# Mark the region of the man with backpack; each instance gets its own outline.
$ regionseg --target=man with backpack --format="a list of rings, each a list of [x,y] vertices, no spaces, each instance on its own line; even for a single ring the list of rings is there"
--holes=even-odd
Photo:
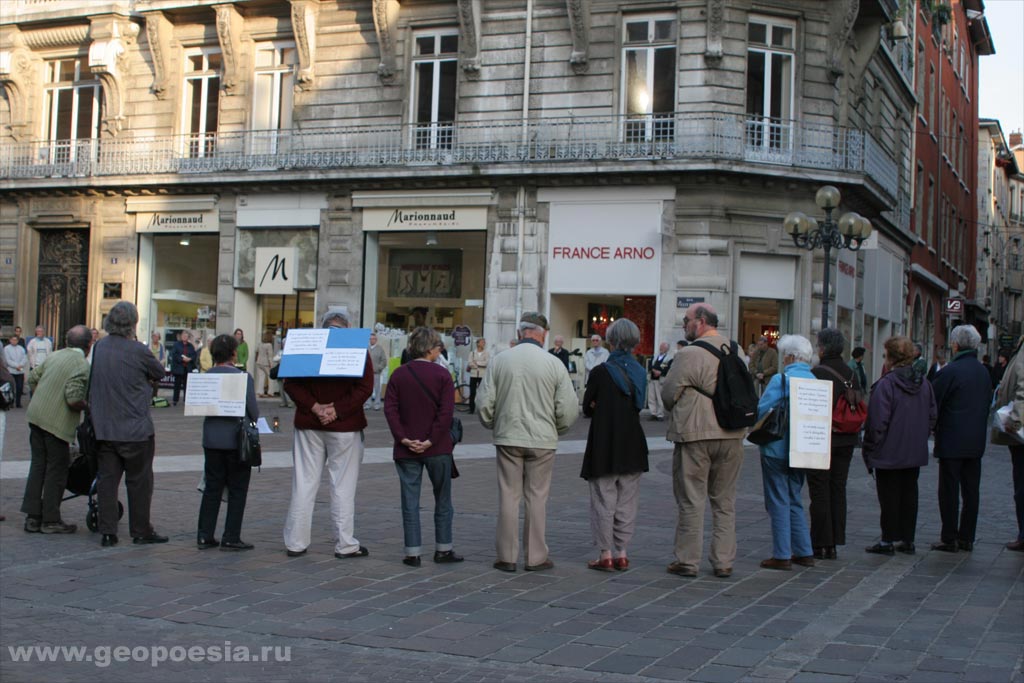
[[[717,330],[718,315],[709,304],[699,303],[687,308],[683,321],[686,337],[691,343],[679,352],[662,384],[662,398],[670,416],[666,439],[675,442],[673,465],[674,492],[679,511],[674,548],[675,560],[667,568],[667,572],[685,577],[696,577],[702,556],[705,501],[710,500],[713,518],[713,534],[710,551],[710,561],[716,577],[731,577],[736,551],[735,514],[736,486],[743,458],[743,440],[747,427],[756,422],[757,400],[752,378],[738,353],[737,344],[721,335]]]

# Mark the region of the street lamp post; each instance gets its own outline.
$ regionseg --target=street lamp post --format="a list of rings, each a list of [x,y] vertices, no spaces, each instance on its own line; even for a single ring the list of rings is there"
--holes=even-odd
[[[827,185],[819,189],[815,197],[816,204],[826,212],[824,220],[818,221],[801,212],[790,213],[785,219],[783,225],[784,229],[792,238],[796,246],[811,251],[820,247],[824,253],[824,266],[822,304],[822,329],[828,327],[830,279],[830,254],[833,249],[839,250],[843,249],[858,250],[872,232],[872,226],[869,220],[853,212],[844,213],[837,221],[833,221],[832,214],[840,202],[840,192],[835,186]]]

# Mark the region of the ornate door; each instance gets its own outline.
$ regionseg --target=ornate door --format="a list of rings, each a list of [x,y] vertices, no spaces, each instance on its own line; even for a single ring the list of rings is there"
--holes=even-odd
[[[89,231],[85,229],[48,229],[39,231],[40,241],[38,272],[38,301],[37,322],[45,328],[47,335],[52,337],[56,346],[63,347],[67,330],[75,324],[85,324],[89,249]]]

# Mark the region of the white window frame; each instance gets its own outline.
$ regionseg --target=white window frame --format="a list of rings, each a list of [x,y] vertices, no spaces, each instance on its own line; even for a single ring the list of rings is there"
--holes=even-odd
[[[207,114],[210,95],[210,82],[216,78],[217,86],[212,95],[217,98],[219,107],[219,93],[222,75],[220,70],[207,68],[210,55],[221,55],[221,49],[213,47],[187,48],[184,53],[181,128],[183,135],[183,156],[193,158],[212,156],[215,152],[217,140],[217,130],[208,130]],[[190,83],[194,80],[203,80],[203,85],[200,95],[200,113],[199,130],[191,131],[191,114],[193,106]],[[197,71],[189,71],[190,58],[199,55],[203,57],[204,68]]]
[[[99,137],[99,128],[102,103],[102,91],[99,79],[81,80],[81,72],[87,58],[83,56],[76,56],[49,60],[45,64],[44,105],[45,109],[42,123],[41,138],[49,143],[46,152],[49,161],[57,163],[73,162],[79,157],[79,146],[85,144],[90,150],[94,150],[96,141]],[[70,127],[70,137],[66,139],[56,138],[59,107],[54,105],[61,99],[63,93],[69,93],[71,98]],[[79,107],[83,97],[91,97],[93,101],[91,121],[89,125],[88,135],[84,137],[78,129]],[[55,80],[54,71],[57,64],[74,61],[74,73],[71,81]]]
[[[674,137],[675,110],[678,106],[678,44],[679,26],[678,16],[670,13],[623,15],[621,29],[622,43],[621,62],[620,111],[622,115],[622,139],[627,142],[650,141]],[[655,56],[657,52],[671,48],[673,55],[673,112],[653,112],[655,85]],[[648,94],[647,103],[639,114],[629,112],[628,53],[644,53],[648,67],[645,85]],[[647,23],[647,38],[645,42],[629,42],[628,25]],[[665,39],[656,39],[656,22],[669,21],[673,26],[672,35]]]
[[[747,145],[770,153],[787,153],[791,150],[792,140],[792,129],[796,99],[795,94],[795,76],[797,68],[797,23],[793,20],[763,15],[751,15],[747,21],[748,33],[750,24],[763,24],[766,28],[766,45],[752,45],[748,41],[746,55],[746,66],[749,70],[750,53],[758,53],[764,55],[764,88],[762,110],[766,113],[759,119],[755,119],[749,111],[747,115]],[[790,61],[788,90],[789,100],[785,108],[790,115],[786,118],[774,121],[771,115],[772,79],[772,56],[777,54],[787,56]],[[776,27],[788,28],[792,32],[793,46],[788,49],[771,46],[772,29]],[[744,84],[746,88],[746,73]],[[764,133],[766,127],[769,133]]]
[[[455,62],[458,66],[460,45],[454,53],[441,53],[440,46],[442,37],[454,36],[460,39],[458,28],[437,28],[414,31],[410,43],[410,51],[411,55],[409,113],[411,144],[414,149],[449,149],[454,145],[455,121],[443,122],[438,120],[440,100],[440,71],[442,63]],[[430,121],[417,121],[419,83],[417,65],[425,63],[434,63],[434,78],[431,90],[431,108]],[[425,37],[433,37],[436,46],[434,55],[415,56],[416,42]],[[457,116],[458,90],[458,77],[456,76],[453,113]]]
[[[254,154],[273,154],[277,152],[292,126],[293,92],[298,63],[298,58],[294,43],[281,41],[257,42],[254,47],[253,60],[254,67],[250,143],[250,152]],[[262,51],[272,53],[271,65],[259,66],[259,55]],[[268,81],[266,92],[267,101],[261,101],[261,84]],[[273,126],[261,125],[261,118],[268,120]],[[263,110],[266,106],[270,111]]]

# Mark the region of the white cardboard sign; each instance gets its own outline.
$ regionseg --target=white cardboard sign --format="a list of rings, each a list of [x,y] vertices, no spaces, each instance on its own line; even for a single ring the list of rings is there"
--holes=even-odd
[[[789,466],[795,468],[826,470],[830,467],[832,421],[832,395],[833,383],[829,380],[806,379],[791,377],[789,381],[790,409],[790,441]]]
[[[244,417],[246,400],[247,380],[247,373],[206,373],[189,375],[186,392],[184,416],[211,416]]]

